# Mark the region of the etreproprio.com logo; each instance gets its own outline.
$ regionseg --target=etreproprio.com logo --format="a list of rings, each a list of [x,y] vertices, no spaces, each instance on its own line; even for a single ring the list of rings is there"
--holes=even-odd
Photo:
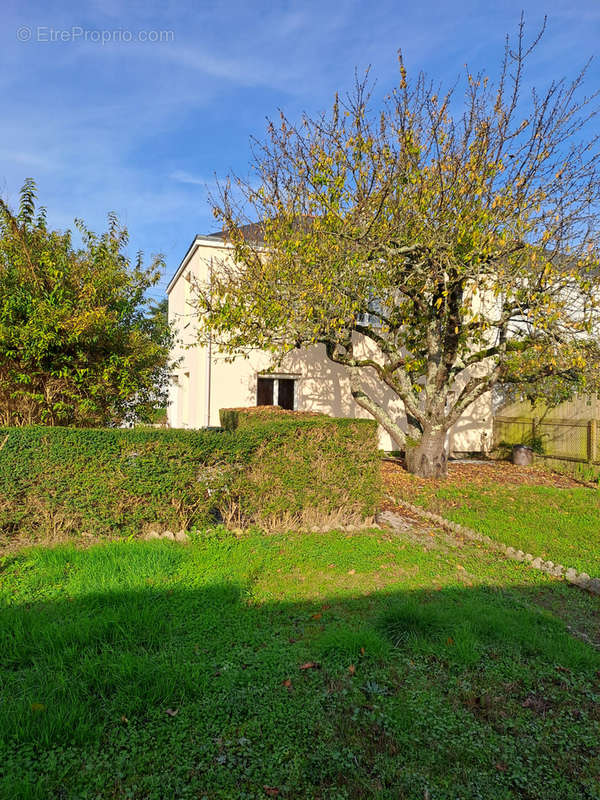
[[[21,26],[16,31],[16,37],[19,42],[58,43],[68,43],[85,42],[103,45],[117,43],[160,43],[173,42],[175,37],[174,30],[140,30],[134,31],[126,29],[88,29],[78,26],[60,29],[47,26]]]

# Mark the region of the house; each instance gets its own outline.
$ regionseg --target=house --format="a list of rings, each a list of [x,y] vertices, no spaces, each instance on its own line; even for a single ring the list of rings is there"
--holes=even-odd
[[[215,345],[202,347],[196,344],[196,311],[193,305],[193,282],[208,283],[210,275],[231,255],[232,249],[220,234],[195,237],[167,288],[170,323],[174,324],[177,335],[173,355],[178,362],[171,379],[168,418],[170,427],[197,428],[219,425],[219,408],[277,404],[287,409],[315,411],[342,417],[369,417],[368,413],[356,404],[350,393],[349,378],[345,368],[329,361],[321,344],[288,354],[282,363],[275,367],[271,355],[259,350],[232,360],[224,356]],[[451,453],[479,452],[491,444],[492,426],[492,401],[489,393],[472,405],[450,432],[448,445]],[[401,422],[406,419],[402,400],[372,377],[372,390],[378,402],[385,403],[392,414]],[[380,447],[388,451],[398,448],[387,433],[380,428]],[[361,344],[368,350],[372,344],[364,340]]]

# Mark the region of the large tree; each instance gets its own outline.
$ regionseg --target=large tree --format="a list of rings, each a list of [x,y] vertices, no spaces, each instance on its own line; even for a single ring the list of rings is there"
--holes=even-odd
[[[109,230],[99,237],[77,222],[83,246],[75,248],[70,233],[48,230],[44,208],[35,211],[35,183],[28,179],[21,192],[19,208],[13,211],[0,199],[0,425],[46,424],[95,425],[117,423],[165,403],[164,374],[168,363],[170,336],[164,314],[148,312],[147,290],[158,281],[163,259],[156,257],[149,266],[144,266],[141,253],[132,265],[124,251],[129,237],[113,215],[109,215]]]
[[[265,139],[254,143],[250,178],[228,178],[214,200],[215,212],[233,245],[235,263],[226,260],[214,271],[210,288],[197,286],[201,338],[210,335],[230,352],[260,347],[280,356],[292,349],[322,342],[329,358],[349,369],[352,395],[406,451],[408,469],[424,476],[446,473],[446,433],[477,399],[496,386],[509,383],[542,389],[544,383],[593,387],[599,358],[596,337],[600,305],[598,290],[600,181],[598,135],[594,132],[595,100],[582,92],[585,69],[572,80],[554,80],[542,91],[530,88],[524,70],[542,35],[527,46],[522,21],[515,42],[507,40],[498,80],[465,72],[462,103],[457,88],[444,92],[421,73],[412,81],[400,56],[398,84],[377,108],[365,78],[343,101],[336,97],[331,112],[294,123],[284,116],[269,125]],[[407,429],[367,391],[363,376],[368,370],[404,401]],[[259,220],[260,237],[248,234],[246,222]]]

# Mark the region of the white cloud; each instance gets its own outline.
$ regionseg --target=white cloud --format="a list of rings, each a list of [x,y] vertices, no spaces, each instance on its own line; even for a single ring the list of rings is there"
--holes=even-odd
[[[210,183],[205,178],[191,174],[189,172],[182,170],[175,170],[168,175],[170,179],[179,183],[202,186],[205,187]]]

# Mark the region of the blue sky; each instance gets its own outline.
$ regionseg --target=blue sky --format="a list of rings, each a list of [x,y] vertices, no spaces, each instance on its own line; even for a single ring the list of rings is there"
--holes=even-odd
[[[292,118],[304,111],[314,114],[328,107],[335,91],[351,87],[355,67],[363,71],[369,64],[382,92],[393,85],[397,75],[396,51],[402,47],[410,71],[425,69],[431,76],[452,84],[466,61],[473,72],[486,67],[494,75],[501,57],[505,32],[515,32],[522,7],[531,33],[549,15],[548,31],[532,65],[531,79],[542,86],[552,77],[571,75],[590,56],[600,56],[600,3],[596,0],[529,2],[442,2],[331,0],[296,2],[150,2],[105,0],[89,3],[62,2],[56,10],[48,3],[4,0],[0,36],[0,95],[3,101],[0,128],[0,194],[14,204],[24,178],[34,177],[51,224],[58,228],[72,227],[74,217],[82,217],[93,230],[104,230],[107,211],[116,211],[131,233],[131,252],[165,253],[167,272],[157,292],[159,297],[195,234],[216,230],[206,195],[215,175],[247,171],[250,136],[263,133],[266,119],[281,108]],[[588,90],[600,88],[600,57],[589,73]],[[163,41],[138,41],[139,34],[164,31]],[[121,41],[97,41],[122,30]]]

